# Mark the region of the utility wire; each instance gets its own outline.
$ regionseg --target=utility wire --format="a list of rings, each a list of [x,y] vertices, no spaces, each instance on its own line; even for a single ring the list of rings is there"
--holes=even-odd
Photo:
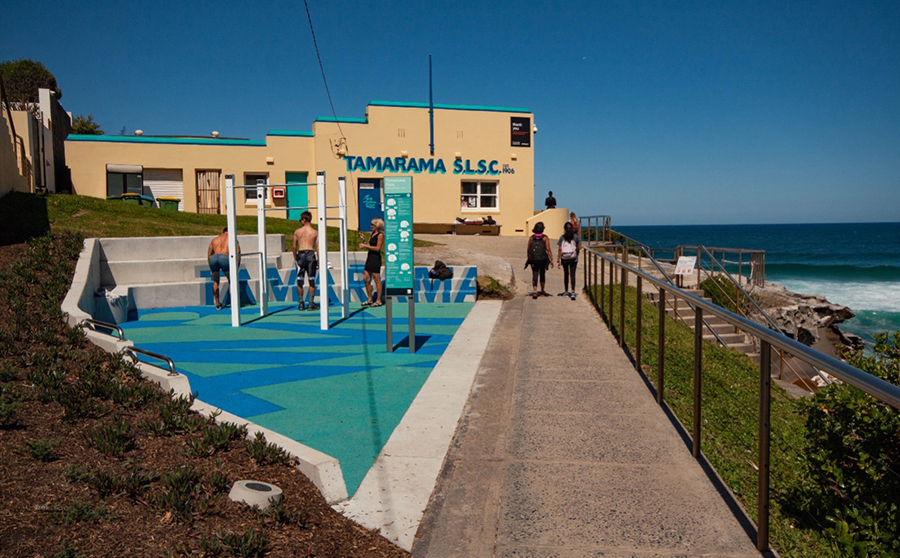
[[[334,118],[342,139],[346,142],[346,138],[343,132],[337,117],[332,98],[328,85],[323,64],[317,42],[307,0],[304,0],[304,4],[315,49],[326,92]]]

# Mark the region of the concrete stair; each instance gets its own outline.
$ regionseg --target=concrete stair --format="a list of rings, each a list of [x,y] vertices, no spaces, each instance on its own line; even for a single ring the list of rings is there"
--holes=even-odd
[[[748,336],[731,324],[716,316],[704,316],[705,328],[703,338],[708,341],[718,343],[720,339],[726,347],[746,355],[758,363],[759,356],[756,346]],[[685,300],[678,300],[676,305],[667,297],[666,307],[667,315],[682,322],[693,330],[695,329],[695,313]],[[710,298],[706,296],[701,290],[685,289],[689,293],[697,297],[711,302]],[[649,292],[644,295],[658,306],[658,296],[656,292]]]

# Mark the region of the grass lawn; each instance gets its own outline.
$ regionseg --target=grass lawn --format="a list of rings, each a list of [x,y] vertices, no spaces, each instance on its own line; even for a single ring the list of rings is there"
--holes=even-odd
[[[55,232],[79,232],[85,237],[119,237],[217,235],[226,224],[226,215],[208,215],[162,210],[127,204],[120,201],[64,194],[25,194],[13,192],[0,199],[0,242],[7,243],[17,242],[29,237],[42,234],[51,229]],[[269,217],[267,221],[267,233],[272,234],[285,234],[285,250],[290,250],[291,235],[298,225],[298,221]],[[253,216],[237,216],[237,229],[239,233],[255,234],[257,230],[257,219]],[[338,228],[329,226],[327,230],[329,250],[338,250]],[[356,239],[356,231],[348,231],[349,243],[352,247]],[[415,247],[428,246],[430,242],[415,240]]]
[[[747,356],[704,341],[702,359],[702,420],[701,447],[704,454],[754,521],[757,516],[759,366]],[[840,556],[808,514],[798,511],[797,498],[807,482],[803,449],[805,444],[806,418],[796,402],[781,388],[773,384],[771,406],[770,494],[770,543],[783,557]],[[666,316],[665,334],[664,398],[687,432],[692,432],[693,416],[694,332],[682,323]],[[642,298],[642,367],[649,380],[656,386],[658,365],[658,309],[650,302]],[[635,355],[637,290],[627,286],[625,293],[625,342]],[[608,286],[605,293],[605,315],[612,314],[611,330],[618,330],[620,290],[616,284],[611,311]]]

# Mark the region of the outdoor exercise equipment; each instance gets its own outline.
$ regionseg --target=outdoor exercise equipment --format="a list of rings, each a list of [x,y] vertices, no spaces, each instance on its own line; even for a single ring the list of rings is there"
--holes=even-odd
[[[339,242],[341,287],[340,291],[342,319],[349,315],[349,285],[347,231],[346,178],[339,177],[338,189],[339,205],[328,206],[326,202],[326,183],[324,171],[317,171],[316,182],[271,185],[262,180],[252,185],[236,185],[234,175],[226,175],[226,194],[229,255],[229,288],[231,307],[232,327],[241,327],[240,309],[239,264],[237,253],[236,208],[236,190],[254,188],[257,192],[257,220],[258,252],[242,252],[241,257],[255,256],[259,258],[259,280],[258,299],[261,317],[268,314],[269,285],[267,271],[266,212],[271,211],[304,210],[316,209],[318,228],[318,261],[322,273],[317,282],[320,295],[319,306],[321,330],[329,330],[328,252],[327,247],[327,221],[339,221]],[[265,207],[268,189],[276,187],[283,188],[316,186],[316,205],[303,207]],[[327,209],[338,209],[338,217],[328,217]]]

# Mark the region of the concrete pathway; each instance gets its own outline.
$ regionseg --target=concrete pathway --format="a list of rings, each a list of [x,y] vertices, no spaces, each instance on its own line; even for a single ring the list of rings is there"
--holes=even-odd
[[[574,301],[554,295],[562,290],[562,271],[549,270],[547,290],[555,296],[533,300],[522,295],[531,287],[521,281],[526,239],[488,238],[436,238],[440,241],[505,258],[516,272],[519,296],[505,304],[478,370],[475,386],[413,547],[413,558],[489,557],[516,558],[711,556],[760,556],[751,541],[628,360],[583,295]]]

